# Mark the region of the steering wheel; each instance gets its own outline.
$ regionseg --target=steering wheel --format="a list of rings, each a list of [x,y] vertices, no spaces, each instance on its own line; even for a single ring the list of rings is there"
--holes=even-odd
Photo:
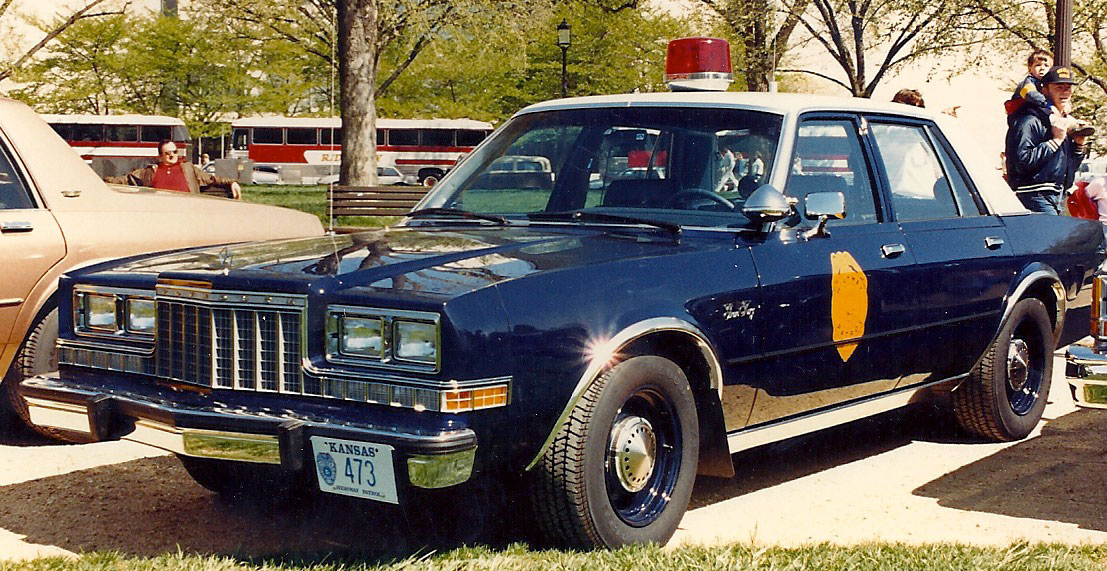
[[[732,211],[735,209],[735,205],[727,199],[714,192],[699,188],[688,188],[680,191],[673,195],[666,201],[665,208],[670,208],[679,209],[678,206],[691,203],[694,198],[707,199],[716,204],[723,207],[727,210]]]

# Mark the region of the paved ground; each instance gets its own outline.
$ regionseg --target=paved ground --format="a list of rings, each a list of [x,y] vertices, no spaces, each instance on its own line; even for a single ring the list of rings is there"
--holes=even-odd
[[[1107,438],[1107,411],[1074,410],[1063,377],[1063,363],[1057,359],[1051,401],[1044,421],[1033,438],[1012,444],[969,444],[926,410],[897,412],[734,456],[738,476],[729,480],[701,478],[673,544],[733,541],[780,545],[826,542],[842,544],[882,540],[912,543],[955,541],[981,545],[1004,545],[1017,540],[1075,543],[1107,541]],[[328,554],[367,550],[404,554],[420,549],[403,531],[405,523],[394,512],[366,511],[358,503],[339,501],[301,505],[226,502],[194,484],[174,458],[137,444],[54,445],[37,439],[0,440],[0,558],[20,558],[98,550],[147,555],[178,551],[249,556]]]

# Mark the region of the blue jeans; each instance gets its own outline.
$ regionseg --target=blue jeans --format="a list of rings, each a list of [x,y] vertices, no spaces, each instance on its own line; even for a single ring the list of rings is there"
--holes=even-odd
[[[1059,215],[1058,194],[1054,192],[1035,192],[1033,193],[1018,193],[1017,196],[1022,203],[1028,210],[1052,215]]]

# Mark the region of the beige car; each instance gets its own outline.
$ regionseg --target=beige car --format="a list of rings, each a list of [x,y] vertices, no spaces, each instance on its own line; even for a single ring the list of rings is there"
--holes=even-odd
[[[0,342],[0,371],[6,372],[0,386],[0,408],[18,411],[25,406],[13,391],[23,376],[56,369],[55,343],[57,332],[56,294],[59,277],[68,270],[119,257],[160,250],[262,239],[321,235],[324,229],[316,216],[287,209],[167,191],[106,185],[76,153],[28,106],[12,100],[0,99]]]

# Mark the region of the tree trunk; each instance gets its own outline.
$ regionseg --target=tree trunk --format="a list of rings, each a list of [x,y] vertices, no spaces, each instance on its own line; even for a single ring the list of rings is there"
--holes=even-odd
[[[376,128],[375,88],[378,58],[378,12],[376,0],[338,0],[337,5],[338,33],[338,51],[341,111],[343,130],[343,149],[341,158],[340,179],[345,185],[371,186],[377,183]]]

